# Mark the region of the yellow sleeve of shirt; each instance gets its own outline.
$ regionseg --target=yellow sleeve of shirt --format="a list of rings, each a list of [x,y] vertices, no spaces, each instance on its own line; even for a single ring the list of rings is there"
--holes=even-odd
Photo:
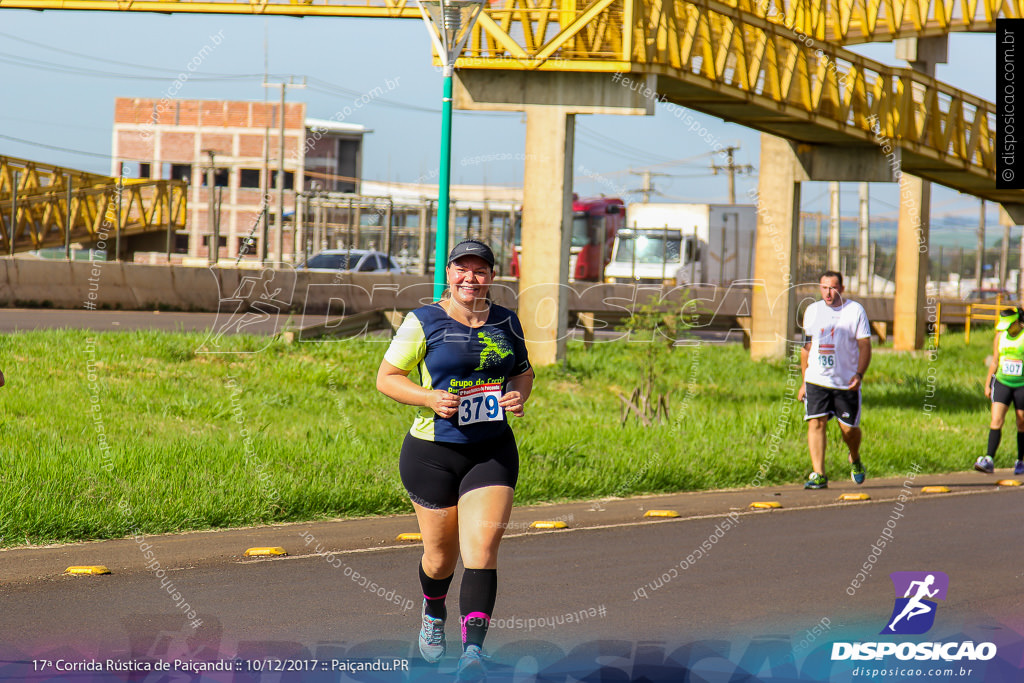
[[[390,364],[404,371],[412,371],[425,356],[426,350],[426,339],[420,322],[411,311],[406,317],[393,338],[384,358]]]

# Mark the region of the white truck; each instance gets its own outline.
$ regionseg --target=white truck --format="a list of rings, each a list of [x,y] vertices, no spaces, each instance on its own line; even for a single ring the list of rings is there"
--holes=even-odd
[[[607,282],[657,284],[667,281],[679,284],[728,284],[734,281],[752,279],[753,273],[756,224],[756,208],[751,205],[661,203],[632,203],[626,207],[626,225],[616,233],[611,260],[605,272]]]

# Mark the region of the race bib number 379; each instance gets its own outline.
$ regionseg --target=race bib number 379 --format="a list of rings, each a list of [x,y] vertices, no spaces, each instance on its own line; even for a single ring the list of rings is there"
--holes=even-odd
[[[503,410],[499,404],[501,393],[501,384],[485,384],[459,390],[459,406],[458,413],[460,426],[483,422],[503,420]]]

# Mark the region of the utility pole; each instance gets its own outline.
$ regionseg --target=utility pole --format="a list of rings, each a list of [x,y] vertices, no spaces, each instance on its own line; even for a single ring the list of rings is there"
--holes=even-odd
[[[12,257],[15,252],[15,237],[18,221],[18,195],[19,171],[14,171],[12,175],[11,196],[11,216],[10,223],[7,234],[9,253]]]
[[[986,222],[985,209],[985,200],[981,199],[980,205],[979,226],[977,233],[978,240],[977,244],[976,265],[976,289],[981,289],[982,285],[984,261],[985,237]]]
[[[735,174],[752,173],[754,169],[752,165],[736,165],[734,162],[734,152],[740,149],[737,145],[724,148],[727,156],[727,163],[723,166],[712,164],[713,175],[717,175],[721,171],[728,173],[728,190],[729,204],[736,204],[735,183]]]
[[[208,264],[216,267],[219,257],[219,231],[218,226],[219,222],[215,216],[215,211],[219,210],[216,199],[215,181],[216,177],[215,160],[215,150],[209,149],[205,150],[209,157],[209,164],[206,175],[209,192],[208,209],[209,230],[210,234],[208,245]]]
[[[858,295],[865,296],[871,294],[871,281],[873,274],[869,268],[869,186],[867,182],[861,182],[859,186],[859,199],[858,266],[857,270],[858,278]]]
[[[1021,239],[1019,245],[1019,251],[1018,272],[1016,284],[1016,288],[1014,292],[1018,301],[1021,301],[1022,293],[1024,293],[1024,233],[1022,233]],[[1015,222],[1009,216],[1004,208],[1001,208],[1002,217],[1012,223]]]
[[[834,271],[839,272],[840,266],[840,226],[841,222],[840,209],[839,183],[835,181],[829,182],[830,202],[830,211],[828,241],[828,269]]]
[[[271,123],[270,110],[266,89],[264,95],[264,113],[266,117],[264,147],[264,164],[261,185],[261,215],[258,219],[261,225],[259,252],[259,259],[261,266],[267,262],[269,247],[269,185],[270,135],[269,131]],[[265,19],[264,52],[264,83],[269,82],[269,30],[268,23]]]
[[[65,207],[65,259],[71,261],[71,212],[72,190],[72,181],[71,172],[65,176],[65,188],[68,192]],[[172,193],[169,187],[167,191],[168,196]]]
[[[630,173],[641,176],[642,184],[641,188],[634,191],[642,193],[642,203],[648,203],[651,194],[658,191],[652,186],[651,178],[656,176],[665,177],[669,177],[669,174],[657,173],[652,173],[650,170],[634,171],[631,168]]]
[[[1012,222],[1008,218],[1004,211],[1000,210],[1000,221],[1003,226],[1003,235],[1001,247],[1000,272],[999,275],[999,285],[1000,289],[1006,289],[1008,271],[1009,249],[1010,235]]]
[[[279,122],[279,154],[276,187],[278,209],[275,220],[275,225],[277,232],[277,238],[276,261],[282,264],[284,260],[284,227],[283,223],[284,205],[285,159],[285,119],[286,91],[287,87],[300,88],[306,88],[305,80],[301,83],[295,83],[294,78],[290,78],[288,83],[283,82],[277,83],[263,82],[264,88],[275,87],[280,87],[281,91],[280,97]],[[297,181],[297,175],[303,169],[296,169],[293,183]]]

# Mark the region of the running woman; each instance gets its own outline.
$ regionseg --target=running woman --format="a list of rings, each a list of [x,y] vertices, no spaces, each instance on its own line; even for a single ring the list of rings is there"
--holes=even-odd
[[[804,311],[803,326],[807,340],[801,351],[801,366],[804,381],[796,397],[805,402],[805,419],[808,424],[808,441],[812,470],[804,486],[808,489],[825,489],[828,481],[824,469],[828,421],[834,414],[840,426],[843,439],[848,448],[852,480],[859,485],[864,482],[866,474],[860,457],[861,431],[859,426],[861,409],[861,385],[871,358],[871,334],[866,312],[859,303],[843,298],[844,290],[841,273],[826,270],[818,279],[822,300],[813,303]]]
[[[1000,443],[1003,424],[1011,402],[1015,405],[1017,432],[1017,459],[1014,470],[1015,475],[1024,474],[1024,408],[1024,333],[1024,312],[1020,307],[1013,309],[1006,309],[1001,312],[994,341],[992,361],[985,382],[985,397],[991,399],[991,418],[988,439],[987,454],[978,458],[974,465],[975,470],[990,474],[994,472],[994,457]]]
[[[446,270],[448,290],[444,299],[409,312],[384,357],[377,375],[377,389],[398,402],[419,407],[418,414],[402,446],[399,465],[401,477],[416,512],[424,549],[418,572],[424,597],[419,644],[420,654],[430,663],[438,662],[446,655],[445,623],[447,616],[445,601],[460,553],[464,568],[459,600],[463,649],[457,669],[458,680],[477,680],[484,676],[481,649],[496,599],[498,547],[511,512],[519,465],[516,441],[507,421],[507,412],[521,418],[534,381],[520,322],[514,312],[490,302],[488,292],[494,277],[494,256],[487,244],[469,239],[451,249]],[[418,384],[408,377],[415,368],[418,372]]]

